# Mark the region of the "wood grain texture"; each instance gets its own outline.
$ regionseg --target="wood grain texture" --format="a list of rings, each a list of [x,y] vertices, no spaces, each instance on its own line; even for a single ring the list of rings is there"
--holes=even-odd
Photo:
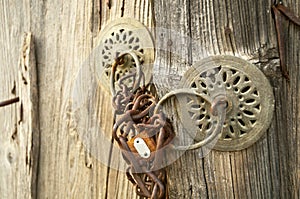
[[[110,0],[110,7],[106,1],[84,0],[75,2],[59,1],[35,1],[27,0],[22,2],[14,0],[9,2],[4,1],[0,2],[0,43],[2,47],[0,54],[0,85],[0,100],[6,100],[22,94],[19,85],[23,84],[18,78],[20,49],[24,32],[32,32],[35,49],[38,91],[38,120],[40,132],[38,161],[34,161],[37,154],[33,137],[37,134],[24,126],[31,123],[19,123],[20,104],[14,104],[0,109],[0,198],[137,198],[132,185],[128,182],[124,173],[114,169],[110,169],[85,147],[79,135],[80,126],[74,115],[73,105],[74,101],[73,89],[81,69],[87,67],[86,62],[95,48],[99,45],[99,33],[109,22],[120,17],[132,17],[142,22],[154,33],[156,40],[156,60],[154,68],[154,81],[158,86],[160,95],[176,87],[183,74],[195,62],[210,55],[227,54],[241,57],[255,64],[267,75],[273,87],[276,104],[274,118],[270,128],[264,137],[250,148],[237,152],[225,152],[213,151],[204,158],[199,158],[199,151],[189,151],[168,167],[169,198],[299,198],[300,156],[299,122],[300,118],[300,28],[287,21],[285,30],[286,40],[286,59],[291,78],[290,85],[281,77],[277,48],[276,34],[271,12],[271,1],[260,0],[254,3],[250,1],[227,0],[223,1],[201,0]],[[113,121],[113,117],[110,102],[111,96],[100,87],[95,86],[95,93],[98,100],[95,105],[97,117],[102,129],[109,137]],[[300,12],[300,0],[288,0],[283,3],[299,16]],[[83,79],[88,88],[89,80]],[[173,115],[176,122],[176,111]],[[38,165],[36,172],[34,164]]]
[[[2,48],[0,55],[1,62],[0,67],[1,71],[0,80],[1,84],[0,91],[0,95],[1,101],[13,98],[17,96],[20,97],[22,102],[28,109],[21,110],[20,102],[4,107],[0,109],[0,127],[1,131],[0,136],[0,179],[1,183],[0,190],[0,198],[34,198],[36,193],[36,165],[37,161],[35,152],[38,146],[38,139],[38,135],[37,118],[35,118],[37,98],[36,96],[37,92],[32,88],[36,88],[36,77],[33,44],[31,40],[23,40],[23,32],[28,30],[28,17],[26,16],[20,20],[18,15],[12,13],[20,13],[26,9],[28,5],[24,4],[16,6],[12,6],[7,2],[0,2],[0,9],[4,11],[0,13],[1,28],[0,41]],[[23,73],[27,78],[27,86],[19,82],[19,73],[26,64],[28,70]],[[20,120],[22,115],[25,119],[22,121]]]
[[[19,142],[19,167],[23,169],[17,173],[17,179],[21,179],[26,176],[25,180],[19,181],[18,188],[22,189],[16,193],[21,194],[17,196],[17,198],[21,197],[26,198],[37,198],[37,183],[39,148],[40,139],[38,105],[38,94],[37,77],[35,53],[35,49],[33,39],[31,33],[25,33],[24,36],[21,51],[19,69],[19,82],[18,86],[20,102],[18,104],[19,113],[17,131],[12,138],[18,142]]]
[[[162,40],[156,42],[166,42],[163,46],[167,46],[167,42],[174,44],[179,50],[174,53],[170,52],[169,48],[164,48],[157,52],[156,62],[158,63],[154,73],[159,80],[155,80],[163,90],[160,94],[164,94],[168,90],[174,88],[180,79],[180,76],[170,83],[170,71],[176,71],[176,76],[180,75],[189,68],[191,64],[207,56],[211,55],[228,54],[240,57],[255,64],[267,75],[273,86],[276,103],[275,114],[272,124],[265,136],[250,148],[237,152],[225,152],[213,151],[201,160],[197,151],[190,151],[169,167],[169,185],[170,198],[297,198],[299,193],[299,165],[299,135],[298,125],[299,117],[297,113],[299,109],[299,28],[287,21],[286,36],[287,59],[289,60],[289,70],[293,71],[292,80],[289,86],[280,73],[277,48],[276,34],[271,13],[271,1],[258,1],[254,4],[253,2],[229,0],[225,1],[200,1],[178,0],[168,0],[166,1],[156,1],[155,8],[155,15],[156,25],[169,29]],[[188,35],[191,41],[185,40],[186,48],[180,48],[173,39],[171,33],[174,31],[179,32],[183,38]],[[287,5],[297,14],[299,10],[299,1],[288,1]],[[190,64],[187,60],[193,60]],[[191,52],[192,57],[188,56]]]
[[[15,80],[15,84],[11,94],[19,96],[19,101],[11,105],[12,107],[17,106],[16,111],[16,115],[13,132],[5,131],[3,128],[3,132],[1,139],[1,178],[3,187],[1,186],[0,196],[6,198],[36,198],[37,190],[37,171],[39,147],[39,133],[38,110],[37,74],[36,72],[35,49],[31,33],[26,33],[22,39],[19,52],[21,52],[17,58],[19,58],[18,73],[18,79]],[[9,118],[1,118],[5,128],[6,122]]]
[[[143,22],[150,27],[153,27],[151,5],[150,1],[112,1],[110,9],[104,1],[82,1],[78,2],[42,1],[27,1],[20,5],[18,1],[9,2],[9,4],[2,2],[1,7],[5,12],[1,12],[2,25],[1,40],[5,49],[0,55],[5,64],[3,71],[6,75],[1,78],[5,86],[1,87],[4,100],[11,97],[10,92],[14,86],[14,80],[17,84],[17,68],[18,56],[20,39],[14,40],[19,37],[24,30],[30,29],[34,36],[36,46],[39,92],[40,152],[38,164],[37,198],[95,198],[134,197],[133,187],[129,183],[124,174],[117,171],[111,171],[86,150],[79,135],[80,127],[73,117],[72,105],[73,101],[73,89],[78,73],[82,67],[86,67],[85,62],[89,57],[94,48],[99,45],[97,36],[101,30],[109,21],[123,16],[135,18]],[[95,89],[99,93],[98,116],[103,124],[103,130],[110,135],[113,117],[111,109],[111,98],[109,93]],[[20,194],[17,190],[21,185],[16,183],[19,178],[6,173],[10,170],[3,165],[4,169],[1,173],[1,197],[7,198],[13,189],[15,194]],[[7,130],[2,143],[10,142],[10,134],[13,134],[16,121],[16,115],[17,109],[11,109],[15,106],[11,106],[9,111],[5,106],[5,112],[1,114],[1,118],[6,118],[5,123]],[[1,158],[7,162],[10,157],[14,158],[9,151],[12,146],[1,147]],[[17,175],[24,175],[24,173],[12,169]],[[12,183],[5,183],[7,178]],[[12,15],[16,12],[20,15]],[[11,198],[17,198],[13,194]]]

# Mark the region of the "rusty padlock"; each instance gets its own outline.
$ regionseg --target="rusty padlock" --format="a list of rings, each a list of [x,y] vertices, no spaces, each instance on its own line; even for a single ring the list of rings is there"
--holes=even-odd
[[[132,152],[136,155],[134,156],[139,156],[145,159],[149,159],[151,158],[151,154],[156,150],[156,145],[154,140],[153,137],[149,137],[148,133],[145,131],[141,133],[140,133],[129,140],[127,143],[131,151]]]

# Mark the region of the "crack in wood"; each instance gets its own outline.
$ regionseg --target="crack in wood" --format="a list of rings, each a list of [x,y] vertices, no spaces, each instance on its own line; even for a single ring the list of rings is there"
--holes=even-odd
[[[18,112],[17,131],[23,137],[18,140],[20,143],[20,156],[21,158],[19,162],[22,164],[21,171],[24,175],[24,179],[27,183],[25,187],[27,191],[26,193],[26,198],[36,198],[37,194],[38,185],[37,180],[38,172],[39,150],[40,137],[39,132],[38,109],[38,99],[36,65],[35,50],[34,46],[33,37],[31,33],[25,33],[22,41],[21,52],[19,59],[19,76],[18,85],[19,93],[21,101],[18,108]],[[17,136],[17,134],[14,134],[10,137],[14,140]]]
[[[209,192],[208,183],[206,175],[205,166],[205,161],[206,160],[202,159],[202,164],[203,174],[203,178],[205,186],[206,193],[207,199],[209,199]]]
[[[92,8],[90,12],[91,12],[90,16],[89,25],[89,29],[94,37],[96,37],[98,32],[101,30],[101,25],[102,16],[101,18],[102,6],[103,2],[97,0],[93,0],[91,3]]]
[[[90,18],[89,27],[90,30],[93,34],[94,26],[94,16],[95,18],[94,14],[95,16],[94,11],[95,7],[94,9],[95,5],[94,0],[92,0],[92,4],[91,2],[93,10],[92,8],[91,10],[91,14]],[[101,6],[101,1],[100,4]]]
[[[107,5],[110,10],[111,8],[111,0],[106,0],[106,5]]]
[[[7,155],[7,159],[10,164],[14,163],[13,162],[13,156],[11,152],[8,152]]]
[[[11,136],[11,139],[14,140],[17,138],[18,128],[17,130],[17,125],[16,125],[14,130]]]
[[[25,85],[29,84],[28,83],[27,80],[22,73],[22,80]]]
[[[192,18],[191,9],[191,0],[188,0],[187,2],[188,18],[187,16],[188,26],[188,30],[189,34],[188,36],[189,40],[188,43],[189,41],[188,50],[188,65],[192,65],[193,64],[192,47],[193,44],[192,43],[193,40],[192,35],[192,31],[191,16]]]
[[[121,17],[125,16],[124,15],[125,7],[125,0],[122,0],[121,11]]]
[[[233,55],[235,55],[235,51],[233,41],[233,37],[231,28],[227,26],[224,31],[225,31],[226,39],[230,46],[232,51]]]
[[[26,148],[26,155],[25,160],[25,164],[30,166],[30,158],[28,152],[28,148]]]
[[[11,93],[14,95],[16,95],[16,81],[14,81],[13,88],[11,89]]]
[[[102,26],[102,13],[101,15],[102,11],[102,5],[101,0],[98,1],[99,5],[99,14],[98,12],[99,16],[99,24],[98,31],[100,31]]]
[[[92,169],[93,168],[93,164],[90,154],[87,152],[85,152],[85,165],[88,169]]]
[[[20,110],[20,118],[18,122],[19,126],[23,120],[23,111],[24,113],[23,108],[23,103],[21,102],[20,108],[19,112]]]
[[[231,171],[230,173],[231,175],[231,183],[233,195],[233,198],[235,199],[235,189],[234,186],[235,188],[234,184],[234,180],[233,173],[234,175],[232,160],[232,155],[229,155],[229,163]]]

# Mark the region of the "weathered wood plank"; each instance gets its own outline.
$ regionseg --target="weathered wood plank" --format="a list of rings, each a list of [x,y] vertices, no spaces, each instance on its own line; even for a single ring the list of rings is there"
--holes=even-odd
[[[299,57],[299,42],[291,42],[299,40],[299,28],[291,26],[289,30],[289,37],[288,44],[290,65],[293,75],[293,79],[290,88],[280,74],[277,49],[276,33],[271,13],[271,2],[264,1],[252,2],[229,0],[231,1],[166,1],[155,4],[156,23],[166,28],[170,28],[182,33],[185,26],[181,21],[191,21],[186,29],[191,29],[192,61],[197,61],[209,55],[228,54],[238,56],[257,64],[268,76],[274,87],[276,103],[276,111],[274,121],[266,135],[253,146],[245,150],[233,153],[213,151],[202,160],[198,158],[197,152],[189,152],[168,168],[170,172],[169,183],[170,198],[189,198],[191,193],[197,192],[201,198],[286,198],[295,197],[299,189],[299,169],[294,166],[298,164],[299,148],[299,141],[295,142],[299,133],[296,126],[299,117],[294,110],[299,110],[299,103],[296,99],[299,95]],[[183,61],[179,62],[178,55],[157,52],[156,62],[160,64],[157,70],[160,77],[164,80],[170,76],[170,70],[164,69],[174,67],[173,71],[183,71],[190,66]],[[199,179],[198,183],[191,187],[186,186],[192,178]],[[290,1],[287,6],[299,8],[299,1]],[[167,90],[172,89],[172,85],[165,82],[160,87],[166,87],[161,94]],[[189,6],[177,15],[175,8],[181,8]],[[165,34],[164,41],[173,40],[171,35]],[[177,21],[171,18],[172,14],[178,17]],[[187,175],[183,172],[188,168]],[[198,167],[192,167],[194,162]],[[176,5],[170,10],[171,5]],[[162,12],[166,9],[170,12]],[[200,189],[203,185],[205,190]]]
[[[0,166],[0,198],[34,198],[35,194],[35,187],[36,183],[34,183],[35,169],[34,162],[28,163],[29,160],[33,161],[35,158],[32,146],[33,142],[29,139],[33,135],[30,128],[21,131],[20,127],[28,125],[28,127],[32,127],[32,113],[28,112],[24,113],[23,117],[28,117],[27,124],[19,123],[21,110],[19,103],[16,103],[11,105],[0,108]],[[28,17],[23,15],[20,17],[19,13],[24,13],[27,9],[28,4],[15,4],[12,2],[1,2],[0,5],[1,12],[0,13],[0,25],[1,29],[0,34],[0,40],[1,48],[0,57],[1,61],[0,68],[0,101],[19,97],[20,92],[18,76],[19,66],[21,59],[28,59],[28,67],[35,67],[35,63],[32,63],[34,54],[28,42],[29,51],[20,54],[20,45],[23,44],[23,32],[28,30]],[[28,100],[27,103],[32,103],[26,95],[22,98]],[[30,92],[31,87],[23,88],[27,91]]]
[[[21,51],[20,55],[16,57],[19,61],[18,72],[19,79],[16,79],[17,85],[15,85],[12,91],[12,94],[17,95],[19,99],[17,102],[16,116],[15,120],[14,129],[12,133],[7,130],[8,136],[4,134],[1,140],[1,160],[2,158],[1,180],[4,180],[0,189],[0,197],[9,198],[36,198],[37,184],[37,169],[39,146],[39,135],[38,112],[38,102],[37,79],[34,45],[32,35],[29,33],[24,35],[22,42]]]
[[[91,23],[94,1],[64,2],[59,1],[43,2],[31,2],[32,11],[36,17],[33,21],[31,28],[36,37],[37,43],[37,56],[39,77],[40,103],[40,118],[41,142],[39,164],[38,193],[38,198],[105,198],[105,185],[107,168],[97,161],[95,157],[88,153],[82,142],[77,125],[78,121],[74,120],[72,103],[74,102],[73,95],[73,89],[76,82],[78,73],[80,69],[89,66],[84,64],[92,52],[93,29]]]
[[[80,133],[80,127],[73,117],[72,105],[73,101],[72,88],[76,84],[77,72],[83,67],[90,67],[84,63],[89,57],[92,52],[98,45],[99,38],[97,38],[102,28],[112,20],[121,16],[142,19],[150,28],[152,25],[151,19],[150,4],[148,1],[111,1],[110,9],[104,1],[86,1],[73,4],[59,2],[43,3],[33,3],[33,7],[39,8],[40,20],[44,25],[42,33],[39,25],[33,27],[37,32],[37,40],[42,41],[38,47],[38,60],[40,60],[39,76],[46,78],[40,79],[40,111],[43,115],[41,119],[41,154],[48,154],[48,156],[41,156],[39,170],[40,174],[39,183],[39,193],[38,197],[43,198],[51,197],[84,198],[112,198],[117,194],[119,198],[126,195],[134,197],[134,193],[133,188],[122,172],[111,170],[101,163],[96,155],[88,151],[79,135]],[[99,101],[95,106],[102,129],[110,136],[112,121],[111,98],[108,93],[96,87],[92,88],[99,93],[98,97]],[[141,4],[145,6],[145,11],[138,9]],[[86,89],[89,89],[88,79],[85,79]],[[62,190],[62,185],[68,185]],[[84,116],[91,116],[91,113]],[[57,5],[61,8],[57,10]],[[124,190],[124,184],[127,188]]]
[[[33,38],[30,32],[24,35],[21,52],[19,70],[19,83],[18,85],[20,102],[18,104],[19,113],[17,131],[12,138],[19,144],[18,150],[19,152],[19,160],[18,158],[19,170],[16,176],[18,182],[17,186],[19,189],[17,197],[24,198],[36,198],[37,194],[37,178],[38,172],[37,168],[38,164],[40,135],[39,128],[38,101],[38,92],[37,77],[35,53]],[[23,180],[19,180],[23,178],[23,175],[27,177]]]
[[[282,131],[286,134],[286,146],[282,149],[287,149],[284,155],[287,156],[287,166],[284,174],[287,176],[287,196],[291,198],[299,198],[300,196],[300,153],[300,140],[299,136],[300,130],[299,131],[300,119],[300,76],[300,27],[290,22],[287,22],[288,26],[285,33],[287,36],[287,42],[285,47],[287,51],[286,57],[287,63],[287,67],[289,71],[291,81],[289,85],[283,83],[283,88],[286,92],[286,96],[281,94],[279,101],[287,108],[282,107],[286,114],[287,118],[286,123],[283,124],[286,131]],[[287,5],[296,16],[300,17],[300,1],[292,0],[288,2],[287,1]],[[285,122],[283,116],[281,116],[281,120]]]

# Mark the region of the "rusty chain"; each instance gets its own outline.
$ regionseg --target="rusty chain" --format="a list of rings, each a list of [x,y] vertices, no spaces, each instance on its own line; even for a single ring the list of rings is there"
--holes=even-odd
[[[139,196],[154,199],[158,199],[167,198],[166,185],[166,170],[162,166],[166,153],[166,149],[183,150],[195,149],[205,145],[215,139],[220,135],[225,117],[225,112],[227,100],[223,95],[216,96],[211,103],[211,111],[213,115],[218,115],[219,122],[213,133],[200,142],[189,146],[175,146],[172,141],[175,136],[172,126],[161,109],[162,105],[168,98],[181,94],[191,94],[209,101],[206,96],[193,90],[185,89],[179,89],[166,94],[160,101],[155,97],[155,93],[151,92],[151,85],[145,85],[144,78],[139,59],[135,52],[126,52],[117,58],[112,65],[111,82],[111,90],[113,97],[112,104],[115,110],[116,119],[113,128],[112,134],[113,138],[118,144],[121,150],[122,155],[128,166],[126,173],[128,180],[134,184],[136,188],[136,192]],[[117,68],[125,64],[129,59],[133,59],[136,65],[136,70],[116,79],[115,75]],[[119,88],[116,92],[116,83]]]
[[[141,71],[139,62],[137,57],[134,53],[130,52],[122,55],[118,58],[116,60],[112,66],[111,83],[113,98],[113,105],[116,115],[118,116],[113,127],[113,137],[117,142],[122,152],[123,157],[128,165],[129,165],[126,173],[128,178],[136,187],[136,191],[139,196],[150,198],[156,198],[160,199],[166,197],[166,172],[164,168],[159,168],[163,160],[165,150],[164,149],[172,140],[174,136],[170,123],[166,121],[165,115],[161,111],[153,114],[154,109],[158,103],[154,93],[150,91],[149,86],[142,84],[144,74]],[[118,66],[124,64],[125,56],[129,55],[134,59],[137,66],[137,72],[130,73],[122,77],[118,81],[118,85],[121,90],[115,91],[115,71]],[[134,143],[137,139],[141,139],[145,142],[151,153],[142,155],[138,153]],[[131,79],[133,79],[132,86],[128,86],[125,82]]]

